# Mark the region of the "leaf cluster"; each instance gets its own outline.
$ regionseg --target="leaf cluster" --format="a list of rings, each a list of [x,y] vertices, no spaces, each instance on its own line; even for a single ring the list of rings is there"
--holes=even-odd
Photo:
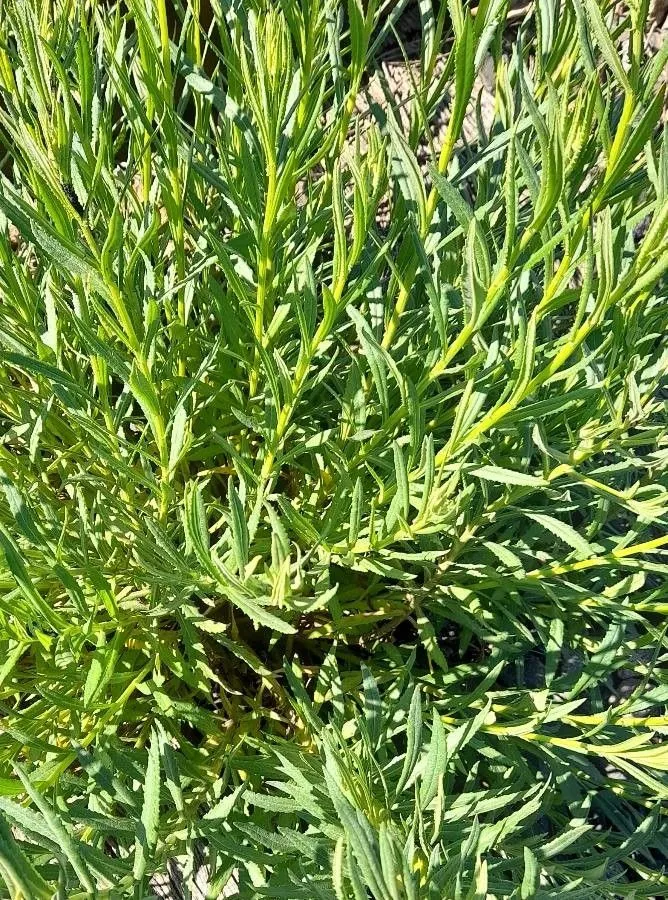
[[[668,837],[661,807],[668,795],[666,644],[668,516],[667,366],[668,158],[661,79],[668,51],[646,52],[647,0],[612,9],[596,0],[540,0],[509,30],[507,0],[419,2],[422,36],[408,102],[361,103],[371,78],[384,81],[376,62],[407,5],[386,0],[166,1],[4,0],[0,17],[0,775],[0,873],[7,898],[151,897],[151,878],[181,860],[186,894],[194,895],[197,858],[206,857],[212,899],[235,883],[241,896],[357,900],[665,896]],[[494,72],[493,109],[484,108],[479,90],[482,67]],[[477,119],[476,140],[464,140],[466,116]]]

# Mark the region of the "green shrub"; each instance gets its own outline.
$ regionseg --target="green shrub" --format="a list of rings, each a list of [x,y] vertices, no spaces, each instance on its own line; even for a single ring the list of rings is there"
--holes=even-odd
[[[667,365],[668,161],[659,84],[668,51],[646,53],[647,0],[610,15],[593,0],[541,0],[511,32],[504,0],[484,0],[474,14],[460,3],[420,3],[423,35],[408,102],[359,103],[379,54],[393,36],[403,5],[381,0],[228,0],[214,4],[211,30],[198,29],[199,0],[169,9],[163,0],[102,6],[85,0],[4,0],[0,17],[0,129],[5,150],[0,197],[0,473],[0,871],[10,898],[151,896],[151,877],[179,858],[191,888],[197,855],[205,856],[215,898],[232,875],[242,897],[331,898],[652,897],[668,895],[668,834],[659,807],[668,797],[666,644],[668,516]],[[480,109],[476,141],[462,139],[465,114],[474,110],[483,63],[496,73],[492,116]],[[445,104],[447,127],[437,140],[434,124]]]

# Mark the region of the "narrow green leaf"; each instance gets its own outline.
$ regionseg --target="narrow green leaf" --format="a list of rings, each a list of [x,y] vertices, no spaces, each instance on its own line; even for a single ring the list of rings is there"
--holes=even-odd
[[[544,479],[540,477],[531,475],[527,473],[515,471],[495,466],[486,465],[471,470],[471,474],[479,478],[501,484],[526,486],[535,487],[543,487],[547,484]]]
[[[152,733],[148,754],[148,761],[145,776],[143,792],[143,802],[141,816],[137,831],[133,869],[133,878],[135,882],[141,882],[156,848],[160,810],[160,743],[155,728]]]
[[[400,514],[405,521],[408,519],[410,503],[408,475],[406,462],[402,451],[396,440],[393,444],[395,475],[397,487],[397,492]]]
[[[372,746],[376,746],[381,734],[382,724],[382,703],[377,683],[370,670],[367,666],[362,665],[361,669],[363,678],[364,698],[364,708],[367,727]]]
[[[520,892],[520,897],[524,900],[535,896],[539,885],[540,868],[536,856],[529,847],[524,846],[524,872]]]
[[[95,892],[92,876],[89,868],[81,854],[78,841],[68,832],[58,816],[58,812],[50,806],[44,797],[33,784],[23,769],[18,763],[14,763],[14,770],[23,784],[26,791],[43,817],[45,822],[52,834],[55,842],[65,855],[72,866],[82,886],[91,893]]]
[[[406,752],[400,776],[396,788],[396,796],[400,794],[415,772],[421,748],[422,730],[422,710],[419,687],[414,687],[406,727]]]
[[[228,483],[228,498],[230,509],[230,520],[234,552],[238,570],[242,576],[248,563],[249,553],[249,532],[244,509],[236,489],[231,479]]]
[[[579,554],[581,558],[587,558],[595,555],[595,552],[587,540],[570,525],[550,515],[543,513],[529,512],[525,512],[525,516],[532,519],[572,548]]]
[[[0,815],[0,874],[12,896],[20,896],[34,900],[51,900],[53,892],[47,883],[39,874],[22,851],[2,815]]]
[[[440,779],[444,776],[447,764],[445,731],[438,712],[434,708],[432,716],[432,725],[431,738],[428,752],[423,762],[419,787],[419,801],[421,809],[425,809],[436,796]]]
[[[597,0],[583,0],[591,28],[606,62],[614,74],[623,90],[631,94],[631,86],[618,54],[615,48],[609,31],[604,22],[600,7]]]
[[[60,614],[56,612],[35,587],[23,560],[19,547],[6,529],[0,523],[0,547],[4,554],[7,565],[19,588],[24,597],[39,617],[57,632],[65,629],[66,625],[65,621]]]

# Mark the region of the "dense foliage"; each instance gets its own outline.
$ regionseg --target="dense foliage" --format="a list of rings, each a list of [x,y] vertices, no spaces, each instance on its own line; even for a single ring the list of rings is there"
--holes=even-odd
[[[661,124],[666,51],[646,51],[647,0],[610,12],[595,0],[541,0],[510,30],[506,0],[482,0],[477,10],[420,0],[422,36],[408,103],[360,101],[369,83],[384,84],[376,59],[396,37],[403,5],[389,0],[226,0],[169,5],[163,0],[4,0],[0,8],[0,348],[0,870],[3,898],[149,897],[153,876],[180,859],[189,896],[200,856],[207,862],[212,899],[235,883],[241,897],[403,900],[502,897],[636,898],[668,895],[668,828],[660,810],[668,795],[666,640],[668,477],[665,376],[668,368],[668,146]],[[462,139],[465,115],[475,109],[482,65],[495,73],[492,116],[479,105],[476,141]]]

